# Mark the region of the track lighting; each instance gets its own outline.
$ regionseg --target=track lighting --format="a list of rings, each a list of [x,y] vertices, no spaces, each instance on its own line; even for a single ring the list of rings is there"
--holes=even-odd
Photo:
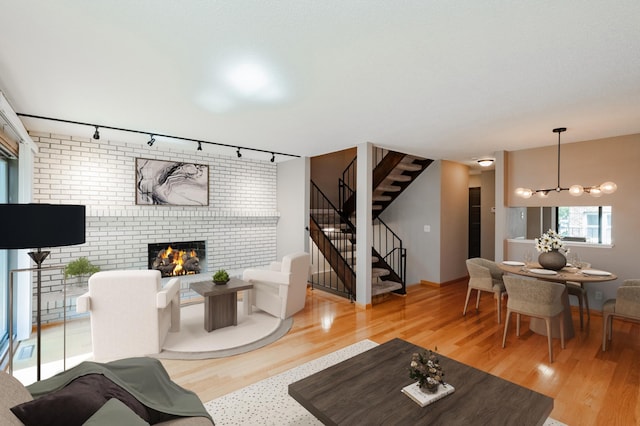
[[[94,127],[95,131],[93,135],[93,139],[100,140],[99,128],[131,133],[149,135],[150,139],[146,142],[151,147],[155,142],[155,134],[147,131],[116,127],[101,124],[97,125],[92,123],[68,120],[22,113],[16,113],[18,116],[70,124]],[[276,152],[272,152],[260,149],[246,147],[242,147],[216,142],[201,140],[166,134],[157,134],[165,140],[172,139],[190,142],[194,142],[198,143],[197,151],[202,151],[202,144],[206,144],[228,148],[236,148],[236,154],[238,158],[242,157],[241,149],[263,153],[271,153],[271,162],[275,162],[275,154],[286,156],[299,158],[299,155]]]

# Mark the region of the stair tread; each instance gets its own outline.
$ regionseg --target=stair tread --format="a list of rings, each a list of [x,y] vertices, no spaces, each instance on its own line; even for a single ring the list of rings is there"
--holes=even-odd
[[[382,281],[380,282],[372,283],[372,296],[388,293],[402,288],[402,284],[394,281]]]
[[[385,177],[386,180],[397,182],[408,182],[412,180],[411,176],[397,173],[392,173]]]
[[[422,169],[422,166],[418,164],[406,163],[402,163],[402,162],[397,165],[395,169],[397,169],[407,171],[418,171]]]
[[[376,190],[386,192],[397,192],[401,191],[402,188],[400,186],[394,185],[386,185],[382,184],[377,187]]]
[[[392,197],[387,195],[374,195],[372,198],[373,201],[391,201],[392,199]]]
[[[372,276],[383,277],[381,276],[386,276],[390,274],[389,270],[384,268],[372,268]]]

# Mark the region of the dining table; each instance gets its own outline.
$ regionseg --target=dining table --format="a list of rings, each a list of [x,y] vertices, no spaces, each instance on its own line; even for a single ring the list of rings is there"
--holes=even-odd
[[[545,269],[538,263],[528,263],[513,261],[504,261],[496,264],[502,271],[512,274],[542,280],[555,282],[565,284],[569,282],[579,283],[581,286],[587,283],[592,283],[616,280],[617,276],[611,272],[592,269],[583,269],[568,265],[557,271]],[[566,340],[570,339],[575,336],[568,294],[566,287],[562,296],[562,300],[565,307],[564,312],[564,336]],[[546,326],[544,320],[536,318],[531,318],[529,328],[537,334],[547,335]],[[552,337],[560,337],[560,324],[558,320],[554,320],[551,327]]]

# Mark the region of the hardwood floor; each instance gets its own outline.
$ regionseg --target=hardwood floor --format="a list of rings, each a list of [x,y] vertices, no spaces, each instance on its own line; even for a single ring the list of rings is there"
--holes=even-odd
[[[466,282],[438,288],[423,285],[409,286],[407,296],[396,296],[368,310],[359,309],[347,300],[318,290],[308,291],[306,308],[294,316],[294,325],[286,336],[273,344],[249,353],[222,359],[188,361],[162,360],[163,364],[176,382],[193,391],[205,402],[364,339],[382,343],[397,337],[427,348],[437,348],[439,353],[554,398],[553,418],[569,425],[640,425],[640,324],[615,320],[613,341],[604,354],[601,350],[602,317],[593,311],[590,323],[580,332],[577,311],[572,312],[576,336],[566,342],[566,348],[561,350],[559,339],[553,339],[554,363],[548,364],[547,339],[528,330],[528,320],[523,316],[521,336],[515,337],[515,315],[510,326],[505,349],[501,348],[504,325],[496,322],[494,299],[487,295],[482,296],[479,312],[471,308],[463,318],[462,313],[466,292]]]

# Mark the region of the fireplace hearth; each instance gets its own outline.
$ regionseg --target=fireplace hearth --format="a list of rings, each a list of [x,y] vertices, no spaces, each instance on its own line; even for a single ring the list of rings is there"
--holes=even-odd
[[[162,277],[166,277],[198,274],[204,272],[206,261],[206,246],[205,241],[187,241],[185,242],[170,242],[152,243],[148,244],[148,249],[149,269],[160,270]]]

